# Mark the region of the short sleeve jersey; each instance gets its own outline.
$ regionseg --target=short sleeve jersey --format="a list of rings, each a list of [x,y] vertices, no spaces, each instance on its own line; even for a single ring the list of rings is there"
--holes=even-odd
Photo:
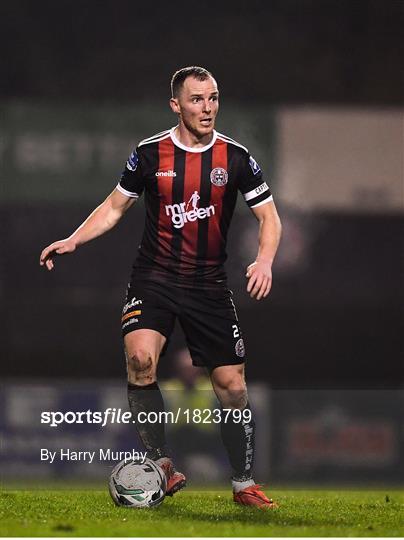
[[[211,288],[227,280],[223,265],[226,259],[226,244],[227,234],[236,203],[238,192],[242,194],[248,206],[252,208],[262,205],[272,200],[272,195],[259,166],[247,149],[228,137],[214,131],[211,142],[203,148],[188,148],[177,139],[173,128],[142,141],[131,154],[116,189],[129,197],[138,198],[144,191],[146,212],[145,228],[138,255],[134,264],[133,279],[151,278],[184,286]]]

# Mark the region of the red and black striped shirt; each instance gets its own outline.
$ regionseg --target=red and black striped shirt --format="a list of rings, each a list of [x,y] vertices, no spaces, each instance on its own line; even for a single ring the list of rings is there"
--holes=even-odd
[[[239,190],[250,208],[256,207],[273,199],[270,190],[263,178],[261,170],[246,148],[226,136],[214,131],[212,140],[207,146],[200,148],[188,148],[177,140],[173,128],[142,141],[128,159],[117,188],[126,196],[137,198],[145,191],[146,220],[144,232],[138,255],[134,263],[134,279],[155,279],[185,286],[209,288],[224,282],[226,277],[223,265],[226,259],[226,242],[227,234]]]

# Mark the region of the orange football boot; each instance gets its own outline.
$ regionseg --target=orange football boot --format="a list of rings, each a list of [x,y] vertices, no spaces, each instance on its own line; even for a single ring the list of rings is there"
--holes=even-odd
[[[274,509],[279,507],[279,505],[271,499],[268,498],[261,489],[261,485],[252,485],[240,491],[233,493],[233,499],[235,503],[247,506],[256,506],[262,508],[266,507],[269,508]]]
[[[156,462],[163,470],[165,472],[167,480],[167,485],[166,496],[172,496],[181,489],[186,486],[186,479],[185,475],[175,470],[172,460],[168,458],[162,458]]]

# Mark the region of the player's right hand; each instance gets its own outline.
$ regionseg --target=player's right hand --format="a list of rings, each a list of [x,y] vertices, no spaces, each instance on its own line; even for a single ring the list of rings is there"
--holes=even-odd
[[[53,257],[59,255],[70,253],[76,250],[76,243],[72,238],[68,238],[53,243],[47,247],[43,250],[40,256],[40,265],[45,267],[50,271],[54,268]]]

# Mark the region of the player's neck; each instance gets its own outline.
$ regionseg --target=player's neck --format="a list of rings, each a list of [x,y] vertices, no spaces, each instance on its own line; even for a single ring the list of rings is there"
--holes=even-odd
[[[185,125],[181,123],[175,128],[174,133],[179,142],[185,146],[191,148],[195,148],[207,146],[212,140],[213,136],[213,131],[207,135],[199,136],[193,133],[186,128]]]

